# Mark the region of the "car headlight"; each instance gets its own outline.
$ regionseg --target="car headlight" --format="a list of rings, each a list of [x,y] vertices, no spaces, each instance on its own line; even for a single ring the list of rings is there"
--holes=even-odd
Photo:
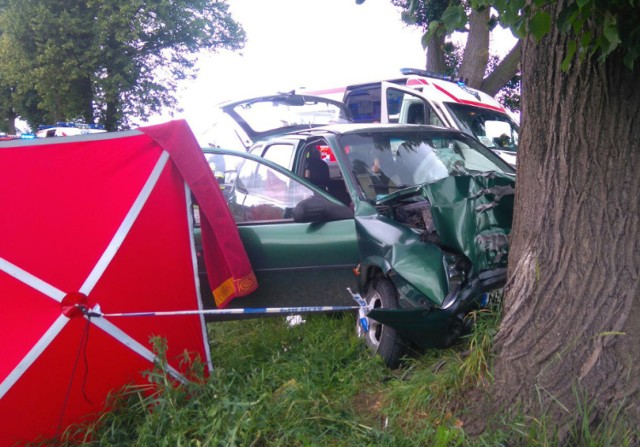
[[[462,255],[451,253],[445,253],[444,260],[444,264],[450,291],[458,289],[464,284],[467,278],[467,274],[470,268],[470,263],[467,258]]]

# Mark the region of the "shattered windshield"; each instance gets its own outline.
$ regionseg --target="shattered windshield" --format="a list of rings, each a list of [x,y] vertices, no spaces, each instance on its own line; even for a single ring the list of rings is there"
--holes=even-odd
[[[414,186],[437,181],[451,175],[464,175],[491,172],[513,173],[512,169],[492,152],[474,140],[459,133],[428,131],[413,131],[375,132],[343,135],[340,139],[340,144],[348,159],[356,179],[369,199],[376,200],[400,190]]]
[[[505,113],[488,109],[468,105],[453,103],[448,103],[447,106],[455,118],[465,131],[473,135],[483,144],[489,148],[516,152],[518,147],[518,135],[519,129],[517,124]]]

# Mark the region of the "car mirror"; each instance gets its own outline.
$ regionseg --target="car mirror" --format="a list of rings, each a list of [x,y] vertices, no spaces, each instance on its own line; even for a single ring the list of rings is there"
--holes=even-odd
[[[334,203],[320,196],[312,196],[298,203],[293,210],[292,215],[295,222],[306,223],[316,223],[350,219],[354,217],[354,213],[350,208],[343,205]]]

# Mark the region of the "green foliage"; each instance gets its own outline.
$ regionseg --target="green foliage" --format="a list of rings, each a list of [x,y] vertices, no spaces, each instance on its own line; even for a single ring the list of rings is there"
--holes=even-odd
[[[0,6],[0,78],[15,87],[14,105],[17,111],[34,125],[42,118],[52,121],[82,117],[88,121],[98,120],[111,129],[126,127],[134,118],[143,119],[158,111],[176,107],[174,93],[177,81],[193,77],[195,73],[195,53],[200,50],[241,49],[245,39],[244,30],[229,16],[227,3],[202,0],[131,0],[115,2],[103,0],[5,0]],[[33,113],[26,100],[35,93],[38,97],[37,108],[41,113]]]
[[[450,5],[461,5],[461,0],[391,0],[392,4],[402,9],[402,18],[406,23],[419,26],[426,29],[432,21],[439,20]]]
[[[596,56],[601,63],[615,51],[621,51],[624,63],[629,69],[633,69],[635,62],[640,56],[640,23],[637,19],[640,13],[640,6],[636,0],[617,0],[604,2],[599,0],[577,0],[568,3],[559,14],[555,24],[558,30],[570,36],[567,46],[565,58],[561,68],[566,71],[577,58],[578,62]],[[524,37],[529,33],[539,40],[550,32],[553,24],[550,9],[556,6],[556,1],[544,0],[536,0],[530,3],[523,0],[472,0],[472,7],[494,7],[499,13],[501,22],[512,29],[517,36]]]
[[[467,15],[465,10],[462,5],[450,5],[444,12],[441,18],[442,23],[444,24],[446,29],[452,31],[461,29],[465,29],[464,28],[467,22]]]
[[[427,30],[423,39],[423,47],[426,48],[428,41],[438,34],[443,34],[448,35],[456,31],[463,31],[468,21],[467,13],[462,5],[456,4],[455,3],[449,5],[438,19],[430,20]]]
[[[394,5],[402,9],[402,18],[405,23],[421,27],[425,31],[422,37],[422,45],[425,50],[434,39],[445,44],[438,47],[433,46],[429,51],[440,51],[442,57],[432,57],[431,61],[436,67],[427,69],[440,72],[456,77],[461,66],[467,73],[478,70],[491,72],[501,65],[495,61],[487,66],[470,56],[468,61],[463,60],[463,50],[458,48],[446,37],[457,31],[464,32],[478,30],[478,25],[472,30],[468,29],[468,16],[471,11],[469,2],[457,0],[391,0]],[[519,94],[518,81],[511,79],[500,94],[503,103],[511,110],[519,110]],[[498,24],[498,17],[492,14],[486,25],[490,31]],[[513,70],[515,75],[516,65],[508,65],[500,67],[509,73]],[[482,85],[472,85],[476,88],[482,88]],[[491,95],[496,94],[492,87]],[[484,73],[486,77],[489,73]]]

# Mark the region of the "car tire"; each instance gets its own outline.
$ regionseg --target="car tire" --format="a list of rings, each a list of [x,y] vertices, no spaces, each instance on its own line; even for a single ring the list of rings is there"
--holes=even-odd
[[[365,343],[371,351],[380,356],[388,367],[395,368],[399,365],[401,358],[406,350],[406,344],[400,335],[392,328],[376,321],[365,317],[366,323],[361,322],[362,316],[359,316],[356,323],[358,336],[364,339]],[[364,298],[367,304],[373,308],[381,308],[385,309],[394,308],[398,308],[397,293],[395,287],[391,281],[385,278],[375,280],[370,286]]]

